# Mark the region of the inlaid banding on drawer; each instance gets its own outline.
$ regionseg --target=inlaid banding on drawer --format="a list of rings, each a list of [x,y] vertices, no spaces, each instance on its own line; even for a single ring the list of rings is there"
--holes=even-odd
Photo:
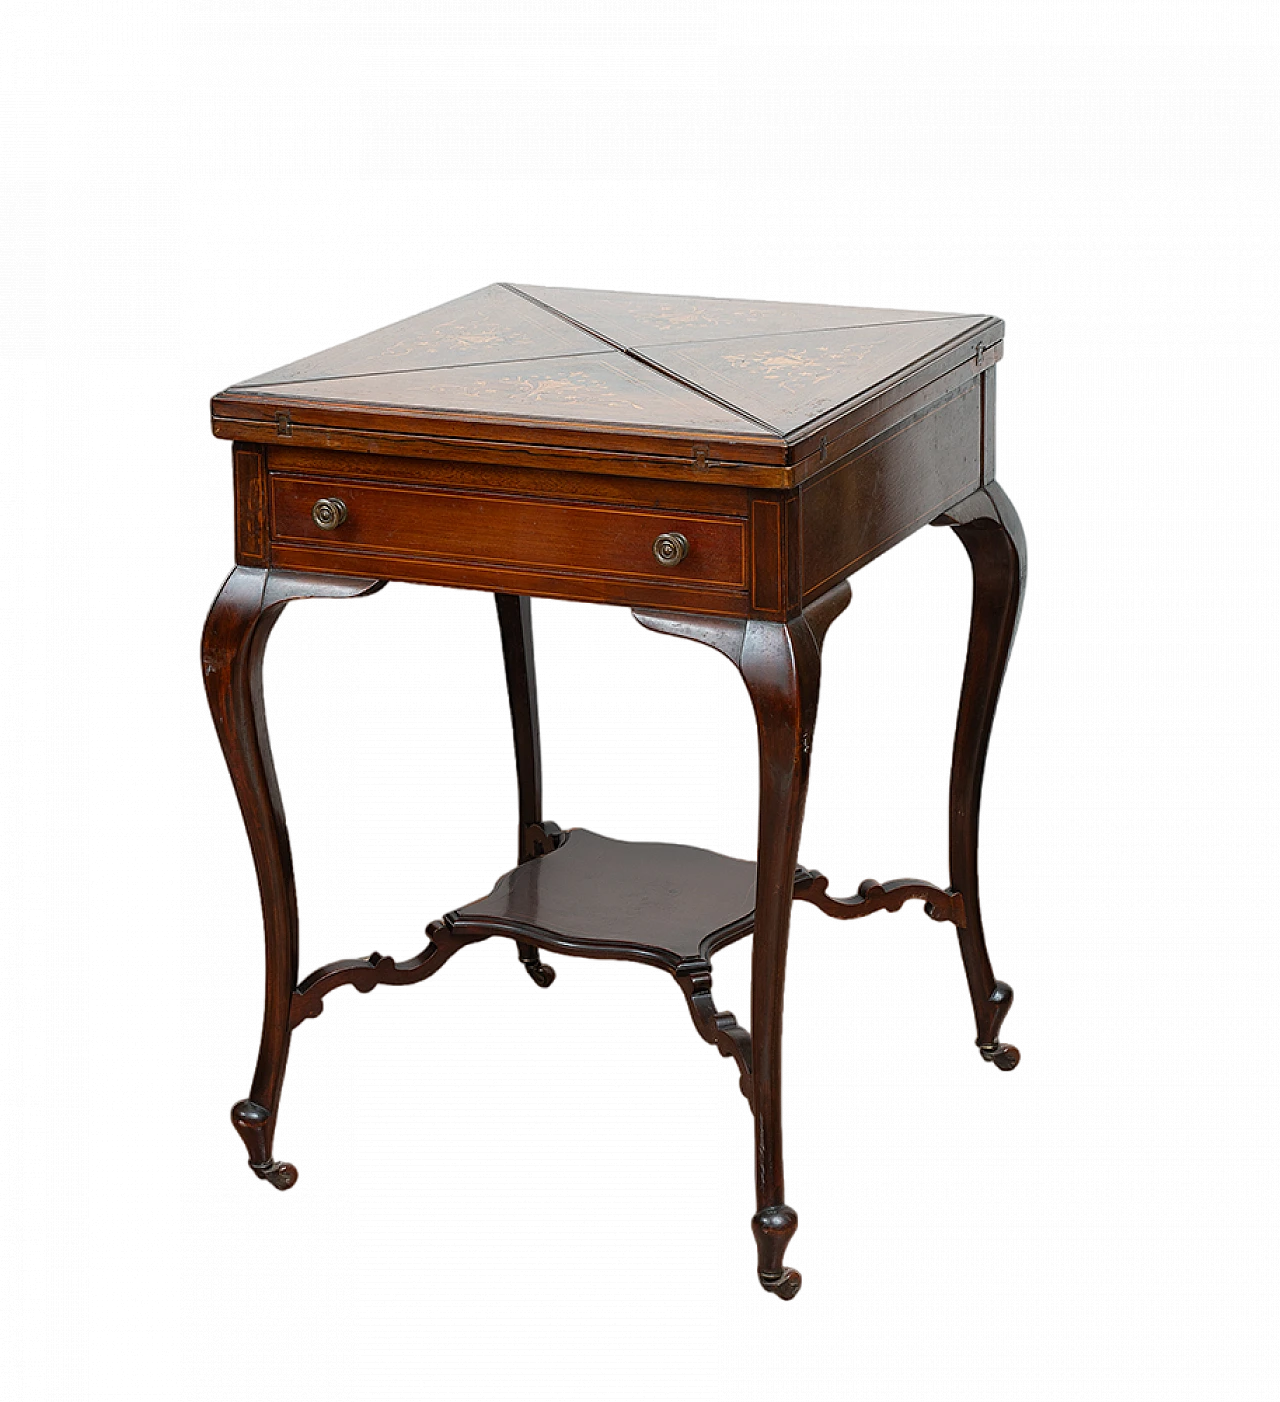
[[[508,565],[580,574],[694,583],[709,587],[742,590],[748,581],[747,522],[741,519],[514,497],[491,493],[391,487],[326,479],[271,475],[271,529],[273,540],[406,557]],[[663,564],[653,553],[656,539],[676,532],[688,541],[687,553],[676,565]],[[336,528],[324,529],[313,520],[312,510],[320,500],[341,499],[346,516]]]

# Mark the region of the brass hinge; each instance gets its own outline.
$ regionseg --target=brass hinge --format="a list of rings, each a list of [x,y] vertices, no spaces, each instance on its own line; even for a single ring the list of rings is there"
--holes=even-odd
[[[693,451],[693,460],[695,469],[699,471],[703,471],[707,469],[708,464],[707,459],[707,452],[705,447],[695,447]]]
[[[976,350],[975,363],[976,371],[980,373],[993,367],[1002,357],[1002,342],[997,342],[994,346],[986,347],[979,343]]]
[[[276,413],[275,418],[278,437],[292,437],[292,426],[288,411],[280,411]]]

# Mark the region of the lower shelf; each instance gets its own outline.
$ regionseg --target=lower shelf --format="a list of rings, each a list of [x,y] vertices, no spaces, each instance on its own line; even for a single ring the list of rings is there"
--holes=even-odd
[[[421,953],[402,962],[376,952],[364,959],[342,960],[319,967],[298,985],[290,1004],[290,1027],[321,1014],[326,995],[345,985],[367,993],[377,986],[415,984],[432,976],[461,948],[498,934],[515,940],[529,975],[544,988],[554,979],[554,971],[538,959],[538,948],[595,958],[633,961],[664,969],[681,984],[700,1034],[741,1066],[744,1092],[750,1097],[750,1041],[731,1014],[716,1009],[710,995],[711,957],[717,950],[753,932],[757,864],[684,845],[618,841],[581,828],[562,833],[555,846],[504,875],[487,897],[453,911],[428,926],[429,943]],[[830,897],[824,875],[797,867],[793,895],[844,921],[883,910],[899,910],[907,900],[921,900],[933,919],[964,923],[961,896],[920,881],[864,882],[854,898]]]
[[[633,960],[673,971],[691,961],[707,961],[715,951],[751,932],[755,905],[756,864],[684,845],[619,841],[582,829],[571,829],[554,851],[521,865],[502,877],[488,896],[450,913],[444,920],[453,936],[465,940],[499,934],[524,938],[543,947],[581,956]],[[797,892],[812,884],[815,875],[800,868],[795,875]]]

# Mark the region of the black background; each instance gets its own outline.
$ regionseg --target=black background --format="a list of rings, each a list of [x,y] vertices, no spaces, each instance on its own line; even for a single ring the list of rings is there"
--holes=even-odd
[[[43,392],[24,485],[41,614],[26,643],[51,661],[26,683],[36,719],[57,715],[76,813],[62,904],[84,912],[93,1060],[108,1154],[89,1176],[102,1237],[98,1293],[113,1324],[101,1364],[113,1376],[153,1349],[146,1395],[181,1395],[208,1370],[227,1371],[231,1388],[298,1357],[366,1357],[381,1396],[724,1396],[796,1349],[835,1349],[872,1300],[902,1297],[944,1313],[949,1294],[992,1288],[990,1258],[1023,1208],[1010,1158],[1038,1062],[1030,971],[1051,933],[1032,912],[1032,888],[1057,876],[1043,840],[1054,636],[1036,611],[1048,589],[1036,579],[994,735],[984,806],[986,920],[997,970],[1020,988],[1009,1031],[1027,1050],[1023,1073],[1001,1076],[978,1062],[954,939],[916,913],[844,927],[796,909],[787,1018],[787,1168],[802,1224],[790,1258],[806,1272],[806,1294],[787,1308],[758,1293],[753,1277],[750,1127],[731,1068],[696,1039],[672,982],[648,970],[563,962],[557,991],[534,992],[502,942],[471,949],[425,988],[330,998],[327,1015],[298,1032],[278,1148],[304,1170],[298,1192],[275,1196],[248,1173],[225,1111],[250,1085],[261,961],[250,859],[198,688],[199,619],[231,558],[231,489],[224,450],[207,437],[207,396],[225,383],[481,282],[335,262],[300,278],[204,268],[171,296],[120,297],[99,396],[73,403]],[[393,586],[383,599],[290,608],[276,630],[265,678],[300,872],[306,966],[340,953],[417,948],[424,919],[482,891],[513,855],[511,757],[494,610],[487,597]],[[803,859],[828,870],[842,895],[866,873],[944,878],[944,775],[967,622],[967,561],[946,531],[926,531],[858,576],[855,604],[830,636]],[[618,610],[537,604],[548,813],[635,837],[686,838],[745,855],[754,847],[750,709],[733,671],[707,650],[645,635]],[[1013,349],[1001,372],[1001,471],[1035,539],[1041,498],[1019,407],[1019,321],[997,285],[938,291],[810,276],[728,281],[707,276],[719,293],[932,304],[1008,315]],[[745,1012],[743,949],[721,959],[721,1002]],[[666,286],[632,268],[599,269],[594,286]],[[742,1341],[766,1330],[774,1344],[754,1360]],[[146,374],[107,373],[145,349]],[[82,444],[95,442],[92,492]]]

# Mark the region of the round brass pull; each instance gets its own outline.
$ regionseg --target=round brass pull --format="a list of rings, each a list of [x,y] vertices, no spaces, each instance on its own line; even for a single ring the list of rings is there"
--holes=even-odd
[[[344,502],[336,498],[322,498],[316,502],[312,509],[312,519],[320,529],[330,531],[335,530],[347,520],[348,512]]]
[[[659,534],[652,547],[655,558],[664,566],[677,566],[686,558],[689,548],[689,542],[683,534],[676,532]]]

